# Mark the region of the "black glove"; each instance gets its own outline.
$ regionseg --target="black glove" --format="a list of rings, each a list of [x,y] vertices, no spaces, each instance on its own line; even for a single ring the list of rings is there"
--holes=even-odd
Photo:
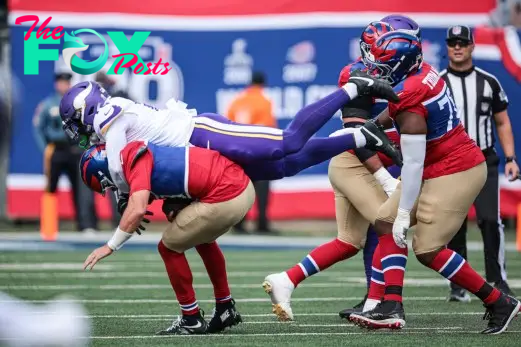
[[[184,208],[189,205],[193,202],[191,199],[183,198],[168,198],[166,199],[165,199],[162,206],[162,210],[166,217],[169,222],[172,222],[180,211]]]
[[[348,82],[356,85],[359,96],[369,95],[374,97],[386,99],[390,101],[395,103],[399,101],[399,97],[394,91],[389,83],[383,80],[381,80],[359,70],[355,70],[351,75]]]
[[[119,195],[119,198],[117,204],[118,211],[122,217],[124,212],[128,205],[129,197],[129,195],[123,193]],[[141,223],[135,231],[138,235],[142,235],[140,230],[146,230],[146,229]],[[142,221],[144,223],[150,223],[150,220],[147,218],[143,218]],[[145,214],[146,215],[153,215],[153,213],[152,212],[147,210]]]

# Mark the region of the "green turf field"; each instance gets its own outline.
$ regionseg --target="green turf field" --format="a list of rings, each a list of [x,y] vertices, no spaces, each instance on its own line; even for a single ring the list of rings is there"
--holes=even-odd
[[[0,255],[0,290],[28,300],[44,300],[63,293],[70,293],[85,303],[94,324],[92,346],[169,346],[173,345],[208,346],[342,346],[346,345],[361,346],[521,346],[521,317],[513,321],[509,331],[501,336],[485,336],[477,334],[486,324],[482,317],[484,310],[478,299],[469,304],[446,303],[447,285],[441,277],[420,265],[414,258],[409,258],[405,289],[407,326],[403,331],[395,332],[383,331],[369,332],[350,325],[338,318],[337,311],[359,301],[365,292],[361,257],[349,260],[307,280],[294,292],[293,305],[296,321],[292,323],[278,323],[272,315],[270,301],[260,286],[265,275],[283,270],[301,259],[306,253],[302,251],[225,251],[232,291],[244,320],[243,324],[221,335],[182,337],[157,337],[154,333],[170,324],[172,316],[177,315],[179,310],[159,256],[155,252],[121,251],[102,262],[92,273],[80,272],[81,265],[89,250],[72,252],[52,252],[4,253]],[[188,253],[200,306],[210,315],[212,308],[212,288],[201,261],[193,251]],[[514,252],[507,252],[510,281],[521,294],[521,255]],[[483,270],[482,252],[470,252],[471,261],[478,269]]]

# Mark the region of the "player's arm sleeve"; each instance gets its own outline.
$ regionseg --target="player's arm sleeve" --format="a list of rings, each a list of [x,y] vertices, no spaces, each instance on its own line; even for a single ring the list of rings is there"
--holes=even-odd
[[[124,117],[120,117],[114,121],[108,130],[105,136],[106,142],[106,148],[107,158],[109,165],[109,170],[114,183],[120,192],[125,193],[129,193],[129,188],[124,179],[123,170],[120,157],[120,154],[127,144],[127,137],[126,133],[129,125],[128,119]]]
[[[404,210],[411,211],[420,193],[423,174],[424,163],[426,152],[426,134],[401,134],[401,150],[403,158],[403,165],[401,173],[402,187],[399,208]]]
[[[144,190],[151,191],[151,179],[153,163],[153,157],[149,150],[141,148],[137,148],[129,154],[124,157],[131,162],[125,164],[129,166],[127,180],[130,188],[129,193],[130,196],[136,192]]]
[[[492,80],[491,78],[491,86],[493,90],[492,111],[495,114],[503,111],[507,109],[509,104],[508,98],[506,94],[501,85],[497,79],[493,78]]]

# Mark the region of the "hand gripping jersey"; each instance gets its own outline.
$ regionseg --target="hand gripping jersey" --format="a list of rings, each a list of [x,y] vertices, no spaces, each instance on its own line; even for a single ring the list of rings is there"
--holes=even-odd
[[[360,58],[354,62],[346,66],[340,71],[338,82],[338,86],[341,87],[347,83],[349,79],[352,72],[358,70],[364,70],[367,68],[363,63]],[[375,99],[373,107],[371,110],[371,114],[372,118],[376,117],[386,109],[388,104],[387,100],[381,99]],[[399,135],[395,128],[385,130],[385,132],[389,139],[395,144],[399,147]],[[379,152],[377,154],[384,165],[386,167],[394,165],[392,159],[383,154]],[[349,151],[350,153],[354,153],[353,151]]]
[[[427,123],[427,143],[423,179],[429,179],[465,171],[481,163],[485,160],[481,151],[469,137],[460,122],[458,112],[449,90],[443,79],[441,79],[436,70],[424,62],[422,66],[415,74],[408,77],[394,88],[401,100],[396,104],[390,103],[389,108],[390,117],[394,120],[398,114],[405,111],[414,113],[424,117]]]
[[[140,141],[134,141],[125,146],[121,153],[121,163],[123,168],[124,176],[130,187],[130,194],[142,190],[149,190],[155,198],[182,197],[196,199],[203,202],[212,203],[227,201],[239,195],[247,187],[249,180],[241,167],[214,151],[196,147],[166,147]]]

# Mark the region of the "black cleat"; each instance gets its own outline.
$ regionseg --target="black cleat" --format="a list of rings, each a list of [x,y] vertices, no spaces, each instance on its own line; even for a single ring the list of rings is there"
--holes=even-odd
[[[350,320],[357,325],[371,329],[402,329],[405,325],[405,315],[402,303],[395,301],[383,301],[377,305],[374,310],[358,313],[351,314]]]
[[[390,101],[395,103],[399,101],[399,97],[394,91],[391,85],[386,81],[379,79],[359,70],[358,70],[351,73],[348,83],[352,83],[356,85],[358,94],[360,96],[368,95],[373,97],[386,99]]]
[[[496,288],[505,294],[512,297],[515,297],[515,295],[511,289],[510,288],[507,282],[503,280],[499,280],[501,281],[495,282],[494,287]]]
[[[242,318],[238,311],[236,310],[235,305],[235,301],[232,299],[229,303],[217,304],[214,310],[213,317],[208,325],[207,332],[210,333],[218,333],[223,331],[227,328],[237,325],[242,322]]]
[[[366,294],[362,301],[351,308],[348,308],[341,311],[339,313],[340,318],[345,319],[350,319],[351,314],[356,313],[361,313],[363,310],[363,308],[367,299],[367,294]]]
[[[401,153],[393,144],[389,139],[385,133],[382,128],[373,121],[368,121],[360,128],[362,133],[366,139],[366,143],[365,148],[384,153],[386,155],[392,159],[395,164],[401,167],[402,165],[402,158]]]
[[[490,305],[485,305],[486,311],[483,319],[489,321],[486,329],[485,329],[480,333],[494,335],[503,333],[507,329],[509,324],[514,317],[516,317],[519,312],[521,307],[521,303],[516,299],[507,295],[502,295],[497,302]]]
[[[465,289],[459,288],[451,288],[449,295],[447,299],[448,302],[458,302],[467,303],[471,302],[471,298],[467,291]]]
[[[195,315],[183,315],[182,317],[178,317],[172,324],[170,327],[164,330],[157,332],[156,335],[195,335],[206,334],[208,328],[208,324],[204,319],[200,312]]]

